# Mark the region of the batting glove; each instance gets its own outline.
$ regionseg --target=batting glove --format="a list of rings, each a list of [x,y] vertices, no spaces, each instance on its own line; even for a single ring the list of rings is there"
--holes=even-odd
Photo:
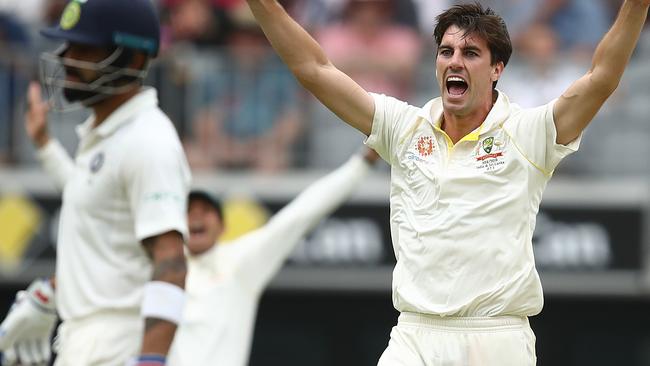
[[[18,291],[16,299],[5,319],[0,325],[0,351],[4,351],[3,365],[38,365],[47,364],[51,357],[50,338],[57,321],[54,298],[54,291],[48,279],[37,279],[24,291]]]

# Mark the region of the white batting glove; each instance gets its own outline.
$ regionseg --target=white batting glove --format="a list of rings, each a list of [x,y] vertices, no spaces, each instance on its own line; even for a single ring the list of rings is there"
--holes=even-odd
[[[2,366],[45,366],[49,365],[51,356],[51,349],[49,339],[42,338],[44,339],[29,341],[20,341],[15,343],[13,348],[6,351],[3,356]]]
[[[15,301],[5,319],[0,325],[0,349],[4,354],[3,365],[40,365],[47,364],[51,356],[50,338],[57,321],[54,297],[54,291],[49,280],[37,279],[24,291],[19,291]]]

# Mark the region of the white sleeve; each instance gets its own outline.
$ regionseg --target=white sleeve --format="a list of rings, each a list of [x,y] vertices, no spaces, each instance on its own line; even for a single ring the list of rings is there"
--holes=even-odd
[[[239,239],[230,249],[235,250],[234,245],[237,245],[237,263],[234,268],[236,275],[256,291],[261,291],[274,276],[299,241],[325,217],[330,214],[346,200],[370,170],[370,166],[363,157],[355,155],[339,168],[312,184],[300,194],[295,199],[273,216],[265,226]]]
[[[136,238],[141,240],[171,231],[176,231],[182,234],[185,241],[188,240],[187,214],[186,209],[191,177],[188,165],[180,144],[169,144],[159,143],[152,146],[142,146],[135,154],[127,154],[122,167],[122,176],[129,198],[131,209],[133,213]]]
[[[37,157],[47,174],[54,180],[57,187],[62,191],[65,185],[74,172],[75,168],[75,164],[72,158],[68,154],[58,140],[54,139],[50,139],[48,143],[37,151]]]
[[[409,108],[408,104],[395,98],[379,94],[370,93],[374,100],[375,104],[375,110],[371,132],[365,142],[365,144],[376,151],[384,160],[390,164],[393,162],[398,143],[398,136],[401,136],[403,126],[402,121]]]
[[[546,175],[550,176],[561,160],[570,154],[578,150],[582,135],[566,145],[556,143],[557,133],[554,118],[553,111],[555,100],[545,105],[540,107],[529,109],[523,109],[517,112],[511,123],[506,123],[505,127],[507,131],[513,139],[521,153],[524,154],[527,160]]]

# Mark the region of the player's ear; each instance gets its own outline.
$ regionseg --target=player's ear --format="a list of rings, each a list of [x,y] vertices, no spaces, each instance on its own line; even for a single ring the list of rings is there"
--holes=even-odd
[[[491,79],[494,82],[498,81],[500,78],[503,71],[505,67],[503,62],[499,60],[496,64],[492,66],[492,70]]]

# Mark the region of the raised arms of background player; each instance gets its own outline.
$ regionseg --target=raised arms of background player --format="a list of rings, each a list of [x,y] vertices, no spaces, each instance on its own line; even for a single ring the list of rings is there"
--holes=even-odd
[[[352,156],[349,160],[340,167],[312,184],[302,192],[293,200],[272,217],[266,225],[242,237],[235,242],[223,246],[224,250],[229,251],[228,258],[225,262],[232,266],[234,275],[256,291],[261,291],[273,277],[301,239],[323,219],[340,206],[354,191],[367,175],[379,156],[372,150],[365,147],[363,156],[359,155]]]

